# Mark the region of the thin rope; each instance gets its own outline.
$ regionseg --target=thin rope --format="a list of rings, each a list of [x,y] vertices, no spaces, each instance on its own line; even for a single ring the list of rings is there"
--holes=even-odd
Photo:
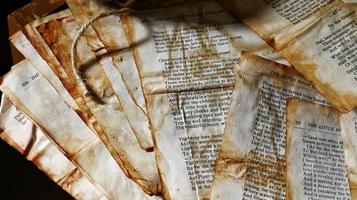
[[[106,12],[101,13],[95,16],[82,25],[80,29],[78,31],[76,37],[75,37],[71,47],[71,61],[72,69],[74,73],[74,75],[81,87],[82,86],[85,90],[85,85],[82,80],[80,76],[81,73],[77,67],[77,52],[76,48],[80,39],[89,26],[91,26],[95,21],[108,16],[122,13],[129,10],[127,9],[129,8],[122,8],[118,10],[114,10]]]

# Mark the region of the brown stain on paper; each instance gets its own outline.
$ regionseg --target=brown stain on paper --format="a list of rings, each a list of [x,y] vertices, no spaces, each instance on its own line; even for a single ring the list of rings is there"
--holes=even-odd
[[[85,111],[89,108],[86,108],[84,104],[82,102],[84,101],[79,97],[79,93],[75,86],[71,80],[67,75],[66,72],[61,70],[63,66],[58,66],[56,59],[51,56],[44,47],[40,40],[37,37],[35,33],[33,33],[34,29],[26,28],[28,29],[24,33],[29,40],[36,49],[41,56],[48,64],[60,80],[63,85],[76,102],[77,104],[81,109],[77,109],[73,108],[78,115],[85,121],[89,118]],[[38,29],[41,34],[42,31],[46,31],[47,26],[43,25]],[[45,40],[47,38],[50,42],[53,41],[53,38],[44,37]],[[50,26],[51,28],[55,30],[56,28],[52,26]],[[55,36],[59,34],[54,34],[54,36]]]
[[[318,89],[320,93],[324,95],[340,112],[345,113],[352,110],[353,108],[357,106],[357,94],[342,92],[335,89],[332,85],[328,83],[324,83],[319,80],[316,74],[317,68],[316,64],[310,62],[306,63],[304,62],[312,59],[307,58],[303,53],[298,50],[283,50],[281,52],[286,59],[292,64],[297,71],[298,71]]]
[[[279,153],[278,155],[277,145],[274,140],[273,134],[267,138],[270,141],[274,151],[274,163],[270,164],[271,165],[264,164],[264,156],[262,157],[256,154],[254,149],[251,150],[243,155],[239,152],[235,152],[234,149],[230,150],[230,147],[234,145],[229,141],[224,141],[223,145],[222,145],[224,149],[227,149],[226,152],[221,152],[219,156],[219,160],[215,171],[220,173],[217,174],[227,178],[231,177],[229,173],[230,171],[226,172],[230,165],[234,165],[237,163],[246,165],[245,169],[248,174],[246,175],[247,179],[246,182],[249,182],[249,172],[251,167],[256,168],[257,166],[270,174],[264,179],[268,181],[271,179],[275,179],[276,174],[280,176],[278,173],[285,170],[288,165],[283,159],[282,161]],[[295,69],[287,69],[287,68],[277,64],[274,64],[274,66],[265,66],[269,69],[274,69],[274,72],[278,72],[280,77],[276,78],[271,77],[277,81],[273,84],[281,87],[285,82],[284,80],[279,78],[284,76],[297,76]],[[246,55],[248,56],[243,57],[242,62],[250,62],[251,68],[253,69],[248,69],[247,75],[255,71],[254,66],[258,67],[257,68],[263,64],[264,59],[255,59],[255,56]],[[253,87],[252,91],[254,90],[256,82],[246,82],[249,80],[245,78],[245,74],[239,73],[239,75],[244,83],[248,86],[246,87]],[[281,190],[277,191],[278,192],[276,195],[280,194],[284,191],[290,189],[282,185]],[[269,74],[264,74],[259,72],[255,72],[259,76],[272,76]],[[276,196],[273,198],[279,199],[280,196]],[[261,78],[257,77],[253,80],[259,79]]]
[[[120,159],[122,169],[123,169],[128,177],[133,180],[141,186],[144,192],[150,195],[155,195],[160,194],[161,190],[161,186],[157,184],[153,184],[149,181],[144,179],[141,176],[139,172],[132,164],[128,162],[126,157],[125,155],[115,151],[115,149],[109,145],[106,145],[109,150],[110,150],[112,154],[116,159]],[[103,140],[108,142],[104,142],[107,144],[111,144],[110,141],[105,134],[104,129],[100,128],[98,123],[95,127],[97,127],[97,131]],[[87,102],[91,102],[95,103],[90,107],[94,108],[96,107],[96,103],[90,97],[92,96],[88,96],[85,98]],[[121,106],[119,101],[117,105],[121,112],[123,110]],[[106,80],[108,80],[108,87],[112,88],[109,80],[106,78]],[[152,151],[152,148],[148,148],[144,150],[151,151]],[[104,71],[100,74],[102,74],[106,77],[104,72]],[[135,131],[132,127],[132,129],[136,137]],[[117,52],[112,52],[108,54],[115,53]],[[113,94],[110,95],[114,95],[114,92]],[[132,95],[131,98],[133,98]],[[131,127],[130,123],[129,124]]]
[[[142,188],[144,192],[150,195],[155,195],[160,188],[160,186],[153,186],[147,181],[141,178],[137,171],[127,160],[123,155],[118,153],[110,144],[108,139],[103,130],[94,118],[93,112],[91,114],[90,107],[94,108],[101,103],[100,99],[111,96],[114,94],[108,90],[102,91],[95,91],[91,85],[91,77],[84,81],[89,89],[89,93],[82,94],[83,92],[76,84],[76,80],[71,67],[69,51],[70,45],[72,41],[66,38],[66,33],[60,32],[62,23],[72,18],[58,19],[49,22],[38,27],[38,31],[43,35],[44,39],[58,59],[62,65],[57,67],[64,67],[65,71],[71,74],[71,81],[69,82],[67,77],[57,71],[54,71],[69,92],[71,96],[75,99],[77,104],[81,108],[75,110],[79,115],[87,124],[91,124],[94,128],[95,132],[104,143],[123,171],[128,177],[138,183]],[[39,42],[37,44],[41,46],[42,51],[40,51],[40,55],[49,63],[55,63],[56,58],[52,58],[46,51]],[[107,88],[111,88],[109,80],[105,79],[106,81],[101,83]],[[71,160],[73,160],[77,153],[66,156]],[[95,64],[91,62],[84,65],[90,66]],[[98,73],[99,77],[103,77],[104,73]],[[117,107],[122,110],[120,105]],[[36,36],[31,38],[36,39]],[[85,97],[82,100],[82,95]],[[51,67],[56,68],[51,65]],[[82,62],[78,59],[79,62]]]
[[[351,195],[351,199],[357,199],[357,179],[356,181],[357,173],[353,170],[348,168],[347,170],[348,172],[349,182],[349,186]],[[352,178],[353,177],[355,178]]]
[[[77,168],[75,169],[58,181],[57,182],[58,185],[65,189],[71,188],[70,187],[73,183],[74,182],[80,178],[81,177],[81,173],[79,169]]]
[[[155,195],[160,194],[161,190],[161,186],[158,184],[153,184],[148,180],[143,179],[143,178],[139,172],[128,160],[125,155],[126,154],[120,154],[122,153],[116,151],[102,127],[101,127],[99,123],[96,123],[93,125],[97,132],[100,137],[105,144],[111,144],[106,146],[111,153],[116,159],[119,164],[127,176],[134,181],[139,185],[140,185],[144,192],[150,195]],[[90,102],[92,108],[95,109],[98,103],[97,104],[98,101],[94,99],[92,95],[87,95],[85,98],[86,103]],[[111,88],[111,84],[109,80],[106,76],[103,70],[104,69],[100,69],[102,76],[106,81],[107,85],[105,88],[110,88],[110,96],[114,95],[114,93]],[[120,102],[117,102],[116,106],[121,113],[124,109],[121,107]],[[99,62],[96,60],[92,62]],[[100,97],[101,99],[101,95],[97,95]],[[149,151],[152,149],[146,149]],[[89,62],[88,66],[91,65]],[[106,104],[106,102],[102,103]],[[110,52],[113,53],[115,52]]]

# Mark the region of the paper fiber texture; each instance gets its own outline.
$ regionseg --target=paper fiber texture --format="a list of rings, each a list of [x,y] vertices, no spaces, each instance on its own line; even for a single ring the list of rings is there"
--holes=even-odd
[[[29,160],[31,161],[41,170],[62,188],[70,194],[76,199],[82,200],[93,199],[91,200],[107,199],[102,193],[99,187],[99,190],[91,183],[89,179],[85,177],[81,171],[74,165],[65,156],[32,121],[21,111],[9,102],[3,95],[1,107],[0,124],[3,131],[0,135],[1,139],[3,140],[13,147]]]
[[[215,170],[216,172],[212,190],[211,199],[286,199],[286,176],[285,172],[286,168],[285,158],[286,154],[285,119],[286,99],[293,97],[322,104],[329,104],[311,85],[292,68],[288,68],[253,55],[245,55],[241,61],[241,67],[238,72],[238,76],[236,84],[234,88],[232,100],[227,119],[223,140]]]
[[[252,1],[244,0],[240,1],[220,0],[221,4],[235,15],[256,32],[272,46],[282,54],[282,56],[310,81],[330,102],[342,112],[346,112],[351,110],[357,106],[357,87],[355,87],[357,79],[356,72],[357,66],[356,52],[357,45],[356,30],[356,11],[357,7],[356,2],[345,3],[339,0],[328,0],[308,1],[300,0],[296,1],[284,0],[256,0]]]
[[[86,125],[73,109],[66,104],[64,99],[58,94],[57,89],[53,87],[47,79],[28,61],[25,60],[18,64],[7,74],[3,77],[1,89],[14,104],[22,110],[38,124],[47,136],[53,140],[53,141],[69,160],[73,163],[95,184],[99,185],[106,193],[107,199],[161,199],[158,197],[151,197],[145,194],[138,185],[128,178],[117,164],[103,144],[91,129],[86,126]]]
[[[76,99],[77,104],[81,105],[81,111],[85,111],[86,116],[93,117],[88,119],[89,123],[97,122],[99,126],[94,126],[98,134],[120,166],[129,177],[141,185],[146,192],[150,194],[157,194],[161,192],[161,187],[155,160],[153,152],[148,152],[142,149],[132,128],[123,111],[122,104],[118,100],[104,71],[84,39],[79,42],[78,48],[79,64],[83,73],[84,88],[75,86],[80,84],[74,76],[70,61],[70,49],[74,38],[77,32],[77,26],[71,15],[68,11],[64,11],[34,22],[26,27],[27,34],[30,40],[35,44],[38,51],[54,70],[58,72],[57,76],[62,77],[61,81],[71,93],[72,97]],[[11,41],[26,55],[29,51],[27,50],[31,45],[23,34],[20,33],[11,37]],[[28,58],[34,63],[41,58],[32,56]],[[58,69],[62,69],[63,73],[60,73]]]
[[[286,155],[287,177],[287,199],[297,200],[312,199],[351,199],[348,179],[343,146],[339,116],[339,112],[334,108],[311,103],[295,99],[288,100],[286,111],[287,113],[286,126],[287,134]]]

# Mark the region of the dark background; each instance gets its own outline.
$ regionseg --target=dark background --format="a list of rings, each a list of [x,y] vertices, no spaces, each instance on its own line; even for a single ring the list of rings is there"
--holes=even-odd
[[[48,199],[55,200],[68,200],[73,198],[63,190],[52,181],[31,162],[22,157],[16,150],[0,139],[0,199],[9,200],[21,200],[25,199],[48,200]],[[6,0],[2,2],[0,7],[1,11],[1,17],[0,42],[1,46],[0,63],[0,76],[4,75],[8,71],[9,71],[12,64],[10,48],[8,37],[7,15],[18,8],[22,7],[31,1],[29,0]]]

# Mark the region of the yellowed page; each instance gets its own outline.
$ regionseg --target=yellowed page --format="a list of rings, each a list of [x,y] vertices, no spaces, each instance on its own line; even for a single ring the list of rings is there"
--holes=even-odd
[[[357,198],[357,157],[357,136],[356,138],[357,130],[357,115],[356,110],[354,110],[346,114],[341,115],[340,117],[341,131],[343,142],[345,152],[345,156],[347,167],[348,172],[349,184],[351,192],[351,196],[353,200]]]
[[[313,85],[338,109],[343,112],[351,111],[357,104],[357,36],[357,20],[357,4],[350,5],[341,7],[322,17],[310,28],[287,44],[280,52],[291,64],[309,80],[312,81]]]
[[[252,55],[245,55],[242,58],[237,81],[235,86],[224,132],[223,140],[215,170],[216,172],[211,195],[211,199],[223,200],[234,199],[286,199],[286,176],[285,172],[286,168],[285,159],[286,140],[285,133],[285,117],[286,99],[294,97],[322,104],[328,104],[326,100],[302,77],[293,68],[288,68]]]
[[[92,121],[98,122],[101,128],[98,133],[114,157],[128,176],[142,186],[145,191],[150,194],[158,194],[161,190],[160,181],[153,152],[147,152],[141,148],[134,132],[123,110],[122,104],[118,101],[108,80],[101,66],[83,38],[78,45],[79,62],[84,64],[83,77],[86,84],[84,89],[74,88],[74,84],[78,84],[78,82],[70,85],[63,82],[74,97],[81,100],[76,102],[87,104],[89,111],[86,112],[87,116],[93,116]],[[77,27],[72,17],[67,10],[32,23],[31,26],[27,26],[27,31],[32,42],[39,41],[37,49],[44,49],[39,51],[44,58],[49,63],[56,68],[61,68],[69,74],[73,74],[70,62],[70,48],[77,31]],[[31,45],[28,40],[24,35],[19,33],[11,38],[12,43],[34,63],[39,59],[39,56],[33,57],[27,56]],[[76,78],[72,77],[72,81]]]
[[[108,57],[103,55],[106,51],[101,41],[92,36],[81,39],[77,48],[78,56],[77,58],[78,64],[82,64],[81,69],[76,69],[85,75],[79,77],[74,73],[70,58],[73,40],[77,33],[77,28],[68,10],[64,11],[36,21],[25,27],[31,41],[36,47],[36,48],[45,59],[54,66],[54,70],[58,69],[58,65],[62,65],[69,77],[73,80],[80,78],[75,84],[79,85],[80,92],[85,93],[93,92],[86,90],[95,89],[99,89],[98,80],[87,83],[88,79],[93,76],[100,80],[97,70],[99,65],[97,62],[99,61],[105,69],[109,62]],[[133,75],[124,74],[125,79],[128,79],[128,82],[124,82],[120,77],[121,88],[120,95],[117,91],[117,96],[123,107],[123,111],[129,119],[130,124],[142,148],[146,150],[152,149],[152,141],[149,130],[148,125],[141,124],[136,120],[129,118],[130,116],[135,119],[136,116],[143,116],[135,112],[129,112],[131,108],[133,111],[145,110],[145,108],[135,106],[137,105],[143,106],[143,97],[141,93],[141,87],[138,87],[139,82],[135,82],[135,76]],[[123,63],[123,71],[130,73],[130,62],[127,62],[120,57],[114,61]],[[66,47],[61,50],[56,50],[52,44],[52,39],[63,39],[58,43],[62,44],[58,48]],[[70,38],[67,37],[61,38],[61,34],[55,29],[52,28],[56,26],[62,26],[62,29],[58,30],[66,33],[66,36],[70,35]],[[108,78],[104,73],[100,79],[106,79],[100,81],[105,81],[107,86],[111,86],[109,82],[107,82]],[[57,57],[59,61],[55,59],[53,61],[53,56]],[[62,21],[57,21],[54,19],[62,19]],[[50,45],[43,45],[47,43]],[[98,60],[95,59],[97,55]],[[115,87],[112,88],[116,91]]]
[[[295,0],[223,0],[218,0],[218,2],[233,14],[239,18],[263,38],[268,41],[274,41],[274,35],[284,30],[286,31],[290,30],[293,34],[287,35],[285,39],[294,37],[298,29],[305,28],[304,26],[311,24],[318,16],[330,9],[335,5],[341,2],[338,0],[317,0],[313,1]]]
[[[70,194],[76,199],[86,200],[88,199],[97,200],[101,199],[102,200],[107,199],[100,190],[101,188],[99,190],[84,176],[80,170],[67,159],[64,155],[30,119],[21,111],[13,105],[3,96],[1,103],[0,125],[3,131],[0,135],[1,139],[5,141],[13,147],[29,160],[31,161],[41,170],[62,188]]]
[[[213,1],[202,1],[183,4],[167,8],[136,12],[126,12],[102,18],[96,21],[89,27],[88,40],[96,35],[112,53],[125,51],[128,44],[131,49],[138,69],[147,103],[147,107],[157,145],[156,150],[157,158],[161,172],[166,197],[174,199],[191,199],[208,198],[213,176],[213,167],[220,142],[221,134],[234,80],[234,71],[237,67],[241,51],[250,51],[278,62],[287,63],[255,34],[231,16]],[[111,12],[111,9],[94,0],[83,1],[73,0],[67,0],[68,5],[79,24],[85,24],[93,17],[101,13]],[[112,78],[111,83],[115,85],[116,79]],[[126,35],[129,44],[124,40]]]
[[[287,102],[286,126],[287,132],[286,156],[287,176],[287,199],[297,200],[320,199],[351,199],[344,152],[338,111],[334,108],[311,103],[304,101],[294,99]]]
[[[128,178],[117,164],[103,144],[91,130],[86,125],[73,109],[69,107],[48,80],[32,65],[28,61],[24,61],[16,65],[9,73],[4,76],[1,86],[1,90],[8,96],[11,101],[33,119],[44,131],[44,132],[63,152],[89,179],[103,188],[106,192],[105,196],[109,199],[161,199],[158,197],[151,197],[145,194],[138,185]]]
[[[250,1],[246,0],[240,1],[224,0],[220,0],[221,4],[223,5],[250,27],[282,54],[282,56],[310,81],[330,102],[342,112],[346,112],[351,110],[357,106],[356,67],[356,47],[357,41],[356,36],[356,1],[352,1],[345,3],[340,0],[327,0],[309,1],[299,0],[295,1],[285,0],[256,0]]]
[[[43,48],[39,49],[40,45],[37,45],[37,51],[35,48],[27,38],[23,32],[19,31],[13,35],[9,38],[12,43],[28,60],[30,62],[40,71],[40,73],[48,79],[54,87],[58,88],[58,92],[60,93],[63,98],[65,98],[68,105],[80,112],[78,106],[76,101],[75,103],[75,98],[72,91],[73,89],[68,87],[71,85],[68,77],[66,73],[62,68],[58,67],[59,63],[56,65],[48,65],[54,62],[46,62],[41,56],[38,52],[44,51]],[[66,85],[66,88],[62,87],[62,84]]]
[[[249,51],[264,56],[264,52],[272,51],[265,43],[250,30],[231,16],[214,1],[202,1],[199,3],[183,4],[179,6],[156,10],[124,14],[120,18],[128,37],[141,78],[156,145],[157,159],[168,198],[175,199],[202,199],[209,198],[214,173],[213,169],[221,141],[221,137],[235,79],[235,72],[239,66],[239,62],[242,51]]]
[[[147,106],[151,120],[157,145],[158,161],[171,199],[200,199],[209,198],[214,173],[213,169],[221,141],[221,136],[230,101],[232,87],[235,79],[234,72],[238,67],[241,51],[259,52],[269,48],[252,32],[233,18],[217,4],[211,1],[206,1],[199,4],[190,4],[165,10],[145,13],[124,17],[122,19],[134,48],[135,55],[148,105]],[[150,42],[142,42],[144,44],[134,45],[148,37]],[[177,160],[182,160],[178,165]]]

